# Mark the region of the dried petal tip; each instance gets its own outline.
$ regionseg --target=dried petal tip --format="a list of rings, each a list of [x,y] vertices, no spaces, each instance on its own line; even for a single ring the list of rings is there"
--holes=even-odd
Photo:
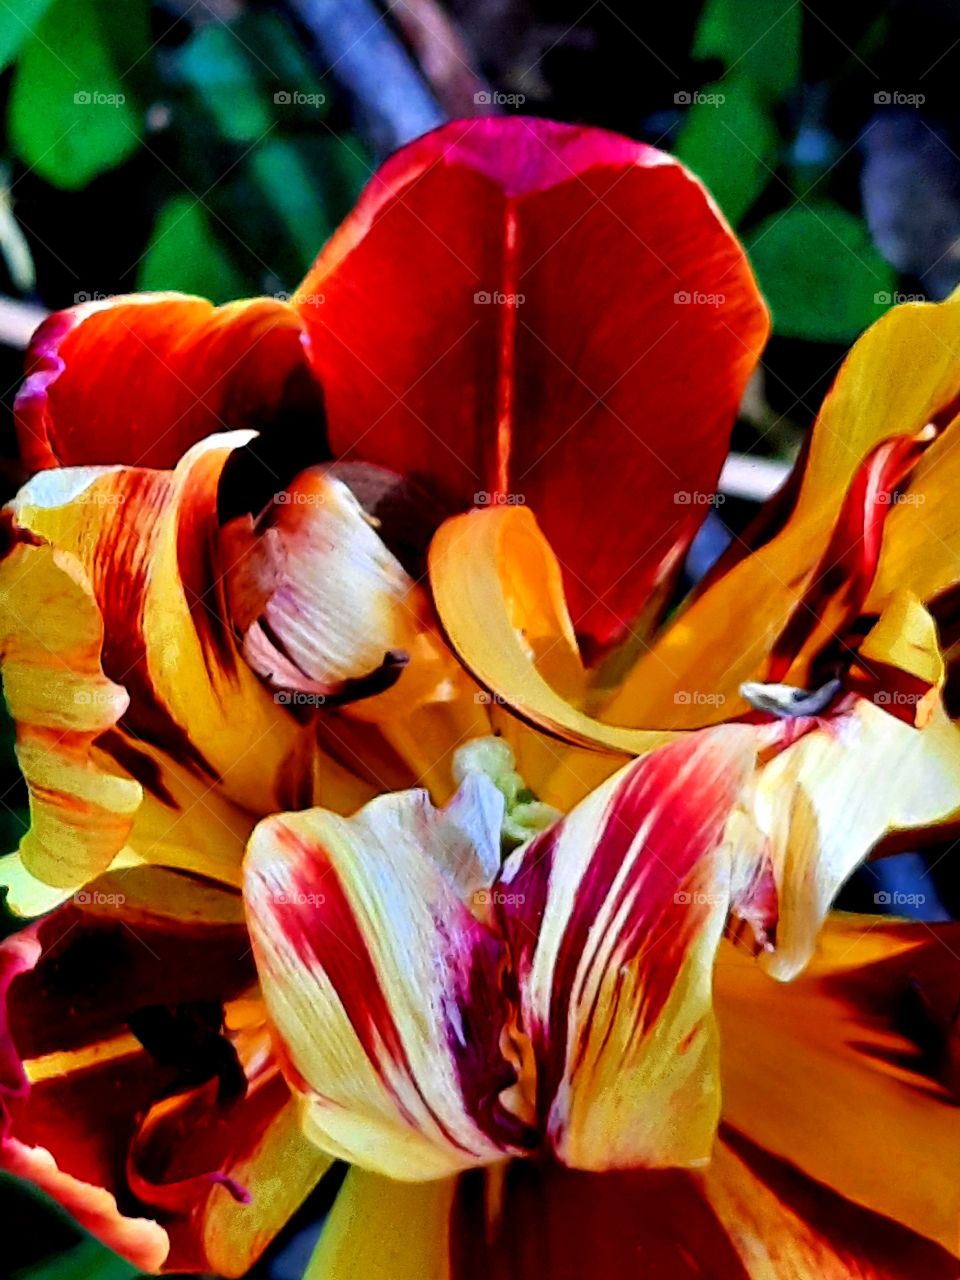
[[[821,715],[842,689],[842,682],[838,679],[832,679],[817,689],[809,691],[786,684],[765,684],[761,682],[746,682],[740,685],[740,695],[755,709],[785,719]]]

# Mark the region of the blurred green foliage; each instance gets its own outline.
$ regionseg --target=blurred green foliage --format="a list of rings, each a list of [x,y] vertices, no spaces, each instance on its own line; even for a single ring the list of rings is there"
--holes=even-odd
[[[355,200],[372,167],[365,149],[341,114],[333,120],[333,92],[307,55],[289,20],[274,10],[248,9],[229,22],[178,19],[142,0],[29,0],[19,11],[0,5],[0,68],[14,62],[7,106],[7,136],[12,155],[36,177],[64,192],[82,192],[106,174],[126,165],[138,187],[145,157],[153,225],[128,288],[168,288],[204,293],[215,301],[293,286]]]
[[[797,98],[802,82],[802,42],[805,7],[794,0],[707,0],[697,27],[692,52],[695,59],[719,59],[725,74],[691,99],[674,151],[702,178],[733,225],[740,230],[773,315],[775,332],[782,337],[841,343],[849,342],[886,310],[897,283],[896,274],[872,245],[864,221],[829,197],[827,179],[836,158],[825,145],[820,162],[805,166],[788,163],[793,140],[783,124],[796,118],[783,110],[784,101]],[[774,211],[757,220],[753,213],[760,198],[771,186]]]

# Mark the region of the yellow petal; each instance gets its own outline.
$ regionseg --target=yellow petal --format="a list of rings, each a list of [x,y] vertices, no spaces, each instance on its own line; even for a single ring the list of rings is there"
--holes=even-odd
[[[828,922],[808,972],[786,987],[771,982],[749,957],[724,943],[716,967],[716,1004],[721,1033],[725,1118],[754,1142],[852,1200],[905,1225],[956,1253],[960,1252],[960,1115],[954,1095],[932,1069],[946,1072],[955,1058],[948,1056],[950,1021],[945,1022],[939,1065],[904,1033],[942,1002],[947,1019],[955,1017],[960,986],[958,925],[903,924],[886,918],[835,915]]]
[[[38,906],[40,901],[24,888],[24,874],[68,892],[104,871],[126,842],[141,795],[140,784],[94,756],[95,739],[115,724],[129,704],[125,690],[105,677],[100,662],[102,623],[82,568],[73,557],[47,546],[16,545],[0,565],[0,648],[5,696],[16,727],[17,755],[30,793],[31,827],[22,840],[17,864],[5,864],[21,887],[17,897]]]
[[[603,713],[613,723],[681,728],[714,722],[745,710],[737,692],[741,683],[762,677],[762,666],[774,642],[806,589],[827,546],[845,494],[860,464],[879,443],[894,436],[913,436],[951,409],[960,394],[960,297],[940,304],[910,304],[892,309],[858,340],[844,362],[814,426],[798,495],[785,527],[764,546],[735,565],[682,611],[650,652],[643,657]],[[904,540],[904,549],[882,569],[881,605],[894,585],[910,586],[921,599],[926,596],[925,568],[917,575],[916,543]],[[919,524],[925,519],[925,507],[894,506],[884,547],[892,543],[894,525]],[[931,475],[935,451],[943,453],[951,433],[947,430],[940,446],[934,444],[917,468]],[[678,690],[686,700],[674,702]]]
[[[403,1183],[353,1167],[349,1173],[321,1233],[321,1237],[303,1280],[448,1280],[451,1275],[449,1251],[449,1224],[458,1179],[441,1179],[419,1184]]]
[[[800,972],[812,954],[820,925],[839,888],[886,833],[923,828],[946,821],[960,811],[960,734],[938,702],[926,727],[918,730],[859,697],[774,757],[760,772],[753,798],[753,817],[766,838],[779,900],[775,950],[766,959],[771,974],[786,981]]]
[[[522,507],[497,507],[449,519],[436,534],[430,548],[430,581],[441,620],[455,651],[480,684],[525,720],[566,742],[634,756],[670,740],[671,735],[616,728],[599,722],[577,708],[587,688],[563,594],[560,569],[530,510]],[[512,742],[529,782],[539,794],[545,794],[540,771],[526,763],[522,746]],[[610,774],[612,763],[600,758],[593,784]],[[563,761],[541,760],[544,775],[564,766]],[[579,760],[572,768],[574,774],[590,766]]]

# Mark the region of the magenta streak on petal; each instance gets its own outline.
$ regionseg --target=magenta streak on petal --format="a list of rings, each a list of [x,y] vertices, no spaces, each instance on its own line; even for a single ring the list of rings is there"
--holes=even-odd
[[[590,933],[601,913],[616,919],[622,907],[630,904],[614,954],[616,964],[644,958],[644,994],[636,1035],[644,1035],[660,1015],[687,952],[711,908],[707,884],[699,884],[698,865],[719,843],[723,825],[742,779],[739,767],[727,768],[720,744],[692,746],[684,741],[636,762],[611,797],[585,874],[578,888],[556,962],[547,1025],[525,1028],[533,1040],[541,1077],[538,1084],[538,1116],[545,1125],[555,1096],[567,1069],[569,1010],[581,1000],[581,966],[597,964],[598,942]],[[510,883],[510,891],[525,898],[522,905],[504,908],[504,929],[511,946],[521,984],[531,964],[551,880],[564,872],[557,862],[563,833],[563,822],[531,844],[520,871]],[[581,1011],[580,1045],[575,1048],[573,1064],[589,1037],[594,1008]],[[614,903],[607,902],[611,887],[624,862],[633,859]],[[642,850],[630,853],[639,829],[653,818]],[[693,750],[701,755],[692,771],[686,763]],[[687,776],[679,787],[676,780],[687,765]],[[701,889],[703,901],[694,896]]]

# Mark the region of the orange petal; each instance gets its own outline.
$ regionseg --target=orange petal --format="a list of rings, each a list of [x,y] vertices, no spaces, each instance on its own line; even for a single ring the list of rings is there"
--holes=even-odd
[[[185,925],[126,910],[123,891],[87,890],[88,906],[67,906],[3,945],[9,978],[0,1048],[4,1125],[0,1165],[48,1191],[88,1228],[141,1267],[243,1273],[329,1164],[299,1135],[288,1090],[272,1055],[262,1007],[249,990],[254,975],[243,925]]]
[[[886,917],[832,916],[808,971],[787,987],[773,983],[745,954],[723,945],[716,969],[716,1005],[723,1045],[724,1114],[730,1123],[768,1151],[854,1201],[960,1253],[960,1114],[956,1105],[957,1067],[955,1018],[960,990],[960,925],[901,924]]]
[[[316,435],[317,457],[323,456],[324,431],[322,398],[308,372],[302,327],[294,310],[282,302],[264,297],[216,308],[204,299],[171,293],[130,295],[88,303],[51,315],[33,336],[27,359],[27,378],[17,397],[15,409],[21,453],[29,469],[90,464],[119,464],[172,468],[189,447],[214,432],[264,425],[285,412],[298,412]]]

